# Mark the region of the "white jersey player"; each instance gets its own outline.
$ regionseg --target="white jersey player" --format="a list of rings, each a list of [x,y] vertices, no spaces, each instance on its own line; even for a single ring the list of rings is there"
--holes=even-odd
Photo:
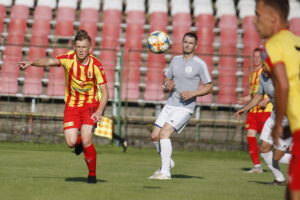
[[[260,148],[261,155],[273,173],[275,177],[273,184],[276,185],[285,184],[285,178],[279,167],[278,162],[288,164],[290,160],[291,156],[289,153],[285,153],[287,149],[291,146],[292,140],[289,129],[288,118],[287,120],[286,116],[282,122],[283,127],[285,127],[285,137],[279,139],[278,145],[274,145],[273,139],[271,135],[273,127],[275,123],[275,115],[276,111],[273,110],[270,117],[266,121],[262,130],[260,138],[262,141]],[[264,72],[261,74],[259,88],[257,93],[249,103],[244,107],[236,112],[235,115],[239,117],[239,115],[245,112],[260,102],[265,94],[267,94],[270,100],[274,104],[275,99],[274,96],[274,89],[272,81],[268,74],[267,70],[263,65]],[[273,156],[272,147],[274,147],[274,154]]]
[[[170,169],[175,165],[171,158],[172,152],[172,147],[170,137],[174,132],[180,133],[189,121],[196,107],[196,97],[205,95],[211,92],[213,87],[211,78],[208,71],[206,63],[194,54],[197,44],[197,35],[193,33],[186,33],[183,38],[183,42],[182,46],[183,50],[183,55],[177,56],[173,58],[165,75],[164,85],[170,92],[170,94],[166,104],[157,118],[154,128],[151,134],[151,138],[161,156],[161,167],[159,170],[155,171],[153,175],[148,178],[153,179],[171,179],[171,174]],[[200,90],[199,88],[200,80],[204,85]]]

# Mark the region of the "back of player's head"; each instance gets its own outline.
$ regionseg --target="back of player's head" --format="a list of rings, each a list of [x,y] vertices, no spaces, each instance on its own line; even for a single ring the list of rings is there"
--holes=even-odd
[[[255,48],[253,51],[253,53],[257,52],[261,52],[261,48]]]
[[[264,4],[269,6],[278,12],[281,17],[281,18],[283,21],[287,21],[288,20],[289,10],[289,0],[256,0],[256,3],[261,2],[265,3]]]
[[[74,43],[77,41],[81,41],[87,39],[91,44],[91,39],[87,32],[84,30],[79,30],[76,34],[74,41]]]
[[[197,44],[198,39],[197,35],[193,32],[188,32],[184,34],[183,38],[183,40],[186,36],[194,38]]]

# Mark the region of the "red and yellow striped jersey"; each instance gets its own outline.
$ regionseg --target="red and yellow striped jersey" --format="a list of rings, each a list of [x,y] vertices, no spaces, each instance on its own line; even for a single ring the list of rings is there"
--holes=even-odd
[[[250,92],[251,98],[253,98],[257,92],[259,87],[260,77],[260,76],[263,71],[262,67],[261,66],[254,71],[249,74]],[[271,112],[273,108],[273,107],[272,103],[269,102],[265,108],[259,107],[261,106],[256,106],[251,109],[250,112],[256,113],[257,112]]]
[[[107,83],[105,74],[102,67],[102,63],[95,57],[89,54],[89,61],[87,65],[83,65],[77,61],[76,55],[74,51],[70,51],[64,55],[60,55],[56,57],[59,61],[60,65],[64,67],[66,84],[65,97],[65,102],[67,106],[74,107],[81,107],[87,103],[94,103],[98,102],[101,97],[101,93],[97,86],[99,85]]]
[[[300,37],[294,34],[287,29],[283,29],[274,35],[265,42],[264,47],[262,54],[263,60],[266,66],[272,71],[276,64],[282,63],[285,66],[289,84],[289,89],[287,109],[287,114],[292,132],[300,131],[300,68]]]

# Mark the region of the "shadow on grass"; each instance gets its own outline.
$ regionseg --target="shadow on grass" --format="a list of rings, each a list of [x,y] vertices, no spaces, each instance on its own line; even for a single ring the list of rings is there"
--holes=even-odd
[[[161,187],[153,186],[143,186],[143,188],[148,189],[161,189]]]
[[[204,177],[197,176],[193,176],[181,174],[176,174],[172,175],[172,180],[173,178],[178,179],[190,179],[191,178],[204,179]]]
[[[246,172],[252,169],[253,168],[242,168],[240,169],[244,172]],[[268,172],[268,170],[263,169],[263,172]]]
[[[263,185],[276,186],[286,186],[286,184],[284,184],[274,185],[273,182],[269,182],[259,181],[247,181],[249,182]]]
[[[87,182],[87,178],[81,177],[72,177],[70,178],[65,178],[65,181],[68,182],[82,182],[86,183]],[[98,179],[95,181],[100,182],[108,182],[105,180]]]

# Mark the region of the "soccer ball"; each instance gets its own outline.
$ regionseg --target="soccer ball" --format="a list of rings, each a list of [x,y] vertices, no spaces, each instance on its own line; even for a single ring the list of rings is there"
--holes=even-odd
[[[148,47],[150,51],[156,54],[160,54],[166,52],[170,47],[170,39],[167,33],[166,33],[162,31],[153,31],[149,36],[147,40]]]

